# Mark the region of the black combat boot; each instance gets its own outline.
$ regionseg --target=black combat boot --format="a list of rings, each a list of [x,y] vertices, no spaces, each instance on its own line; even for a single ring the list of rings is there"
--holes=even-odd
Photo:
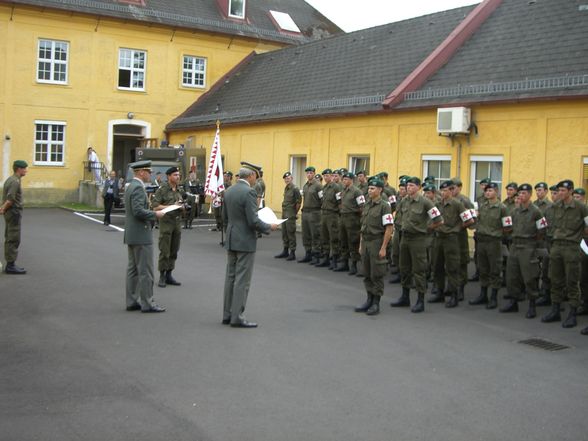
[[[536,303],[535,299],[530,299],[529,301],[528,310],[526,314],[526,318],[529,319],[535,318],[536,316]]]
[[[445,294],[442,289],[438,288],[439,287],[434,286],[431,292],[431,298],[430,296],[427,302],[430,303],[443,303],[445,300]]]
[[[361,261],[357,262],[357,273],[354,275],[357,277],[364,277],[364,273],[363,266],[361,263]]]
[[[455,292],[450,293],[450,298],[445,305],[446,308],[454,308],[458,306],[459,305],[458,294],[458,293],[454,291]]]
[[[317,264],[314,266],[322,268],[325,267],[327,268],[331,266],[331,260],[328,254],[327,255],[323,257],[322,261],[321,261]]]
[[[341,261],[340,259],[338,266],[333,270],[336,272],[348,272],[350,269],[350,267],[348,263],[348,259],[342,259]]]
[[[579,316],[588,315],[588,304],[585,300],[577,309],[576,314],[576,316]]]
[[[561,321],[560,308],[560,304],[558,303],[552,302],[552,307],[550,312],[544,315],[541,319],[542,322],[547,323],[559,321]]]
[[[350,266],[348,274],[350,275],[354,275],[357,274],[357,262],[353,260],[350,261]]]
[[[160,276],[158,284],[158,287],[162,288],[166,287],[166,271],[160,271]]]
[[[401,282],[401,278],[399,273],[395,273],[397,274],[392,275],[391,279],[389,281],[390,284],[396,284]]]
[[[296,260],[295,250],[291,250],[287,258],[286,257],[286,261],[292,261]]]
[[[539,297],[536,302],[536,306],[550,306],[551,304],[551,296],[550,291],[549,289],[545,289],[542,296]]]
[[[365,313],[372,305],[374,298],[375,297],[371,294],[367,294],[367,298],[365,302],[361,305],[355,308],[355,312],[361,313]]]
[[[583,329],[581,331],[582,336],[583,335],[588,335],[588,327],[587,327]]]
[[[488,302],[488,297],[487,295],[488,291],[488,287],[481,287],[480,293],[478,297],[475,299],[468,302],[471,305],[476,305],[487,304]]]
[[[280,258],[284,258],[288,257],[289,253],[288,252],[288,248],[283,248],[283,251],[279,254],[278,254],[273,257],[280,259]]]
[[[320,263],[321,255],[320,253],[313,253],[312,255],[312,259],[309,264],[315,266],[316,266]]]
[[[512,298],[511,299],[504,307],[503,307],[499,309],[499,312],[504,313],[514,313],[519,311],[518,305],[518,301],[516,299]]]
[[[457,297],[458,301],[463,301],[465,297],[464,292],[464,285],[461,285],[458,289],[457,293]]]
[[[166,279],[165,281],[167,285],[180,286],[181,286],[181,283],[174,279],[174,278],[172,275],[172,270],[168,270],[166,273]]]
[[[366,316],[367,315],[371,316],[379,314],[380,311],[379,306],[381,296],[374,295],[373,298],[373,302],[372,304],[366,312]]]
[[[562,322],[562,327],[565,328],[572,328],[576,326],[577,326],[577,322],[576,317],[577,308],[572,306],[570,306],[570,310],[567,317],[563,323]]]
[[[402,293],[400,298],[390,304],[391,307],[410,307],[410,289],[408,288],[403,287],[402,289]]]
[[[413,313],[419,313],[423,312],[425,308],[424,303],[424,293],[418,293],[417,301],[410,311]]]
[[[496,309],[498,305],[497,303],[498,289],[492,288],[490,298],[486,306],[486,309]]]
[[[330,261],[329,270],[334,270],[337,268],[338,264],[338,255],[335,255],[331,257]]]
[[[302,259],[298,260],[298,263],[308,263],[312,261],[312,255],[311,251],[306,250],[305,255]]]
[[[26,270],[23,268],[19,267],[14,263],[16,262],[7,262],[5,269],[5,273],[8,274],[26,274]]]
[[[479,272],[476,268],[476,271],[473,276],[468,279],[468,281],[474,282],[479,281]]]

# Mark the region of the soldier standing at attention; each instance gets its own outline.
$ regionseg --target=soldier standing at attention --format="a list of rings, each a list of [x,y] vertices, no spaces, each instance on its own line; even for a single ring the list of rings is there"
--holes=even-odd
[[[316,267],[329,267],[329,269],[334,269],[336,265],[339,253],[339,234],[338,230],[339,214],[339,202],[341,187],[340,185],[332,181],[332,169],[325,169],[323,172],[323,177],[325,181],[325,185],[323,188],[323,193],[321,209],[321,239],[322,243],[323,259]]]
[[[518,189],[519,206],[512,211],[512,243],[507,262],[507,288],[510,298],[509,303],[499,310],[504,313],[518,312],[518,301],[524,300],[525,292],[529,298],[529,306],[525,317],[530,319],[536,316],[536,301],[538,293],[538,282],[540,271],[538,253],[538,244],[541,240],[547,226],[547,221],[539,209],[531,202],[532,188],[531,184],[521,184]]]
[[[427,239],[428,240],[427,247],[427,281],[431,281],[431,278],[434,273],[434,251],[436,239],[436,234],[434,233],[429,235]],[[434,178],[433,181],[429,180],[428,182],[423,184],[423,194],[426,198],[430,200],[439,208],[440,206],[441,199],[437,200],[437,191],[435,185],[431,182],[434,182]],[[438,291],[437,286],[434,282],[431,292],[434,296],[439,294],[439,289]],[[431,302],[429,299],[429,303],[435,303]],[[444,276],[443,279],[444,282]]]
[[[0,207],[0,214],[4,215],[5,223],[5,236],[4,251],[6,262],[5,272],[8,274],[26,274],[26,269],[19,267],[15,264],[18,254],[18,248],[20,244],[21,232],[21,221],[23,208],[22,203],[22,192],[21,181],[22,177],[26,176],[28,169],[28,164],[23,160],[17,160],[13,162],[13,170],[14,174],[5,181],[3,188],[3,195],[2,204]]]
[[[160,274],[158,286],[162,288],[171,285],[179,286],[182,283],[176,281],[172,275],[180,246],[181,234],[181,209],[177,209],[166,213],[164,217],[160,219],[159,248],[160,252],[159,256],[158,267]],[[182,197],[178,186],[180,178],[180,174],[177,167],[171,167],[166,171],[167,181],[160,186],[153,197],[152,206],[155,211],[160,211],[167,207],[174,205],[182,206]]]
[[[451,296],[445,306],[450,309],[458,306],[458,296],[457,292],[460,281],[460,260],[458,234],[474,222],[471,211],[465,208],[461,202],[453,197],[453,182],[449,180],[443,182],[440,187],[442,199],[437,206],[443,218],[443,223],[435,230],[435,244],[433,261],[435,262],[434,273],[435,283],[438,289],[438,294],[429,303],[443,302],[445,295]],[[445,279],[447,275],[448,287],[445,292]]]
[[[474,203],[474,209],[479,211],[479,207],[485,202],[485,189],[487,185],[491,182],[489,178],[485,178],[480,181],[479,186],[481,193],[476,199]],[[479,281],[479,272],[477,254],[477,230],[474,230],[473,238],[474,240],[474,258],[473,256],[475,267],[475,272],[473,276],[467,280],[470,281]]]
[[[366,172],[365,170],[361,170],[356,172],[357,180],[357,186],[366,199],[367,201],[368,193],[368,182]]]
[[[400,244],[401,242],[402,212],[400,208],[403,200],[406,198],[406,178],[409,178],[405,175],[401,175],[400,178],[395,217],[395,226],[391,243],[392,277],[388,282],[393,284],[401,282],[399,268]]]
[[[366,302],[354,310],[358,312],[364,312],[368,315],[375,315],[379,313],[380,300],[384,290],[383,278],[386,272],[387,263],[386,256],[388,243],[391,239],[394,220],[389,203],[381,197],[384,184],[380,178],[372,178],[369,182],[369,198],[362,213],[361,228],[360,251],[364,273],[364,284],[367,294]]]
[[[565,290],[569,301],[570,309],[568,316],[562,325],[565,329],[577,326],[576,311],[579,305],[579,293],[581,250],[578,245],[584,236],[588,235],[588,207],[584,204],[573,199],[574,182],[570,180],[563,180],[557,184],[559,196],[557,201],[553,205],[553,217],[554,221],[553,242],[550,255],[550,276],[552,284],[551,298],[552,302],[552,311],[542,317],[542,322],[553,322],[561,320],[560,307]]]
[[[470,305],[479,305],[486,304],[486,309],[496,309],[498,292],[502,285],[501,273],[502,261],[502,239],[505,227],[509,223],[506,208],[498,198],[498,184],[490,182],[485,186],[485,200],[479,207],[479,213],[477,225],[478,251],[477,255],[480,274],[480,293],[477,298],[469,302]],[[490,302],[488,298],[488,287],[492,288]]]
[[[299,263],[318,263],[320,254],[320,213],[322,193],[322,186],[319,181],[315,179],[315,167],[310,166],[305,169],[307,180],[303,188],[302,194],[303,198],[302,219],[302,227],[303,245],[305,249],[305,257],[297,262]]]
[[[410,311],[414,313],[424,312],[424,296],[427,289],[426,270],[427,263],[426,248],[428,235],[442,224],[443,219],[439,211],[430,200],[419,194],[421,182],[418,177],[411,177],[407,179],[407,196],[403,200],[401,209],[402,223],[402,239],[400,245],[400,270],[402,289],[402,296],[396,301],[391,303],[391,307],[410,307],[410,290],[413,280],[418,293],[417,302]]]
[[[296,259],[295,252],[297,243],[296,240],[296,221],[298,212],[301,206],[302,198],[299,188],[294,185],[292,174],[288,171],[282,176],[285,184],[282,206],[282,219],[288,219],[282,225],[283,252],[273,257],[278,258],[286,258],[287,261],[292,261]]]
[[[552,202],[547,197],[549,190],[547,183],[543,182],[539,182],[534,187],[537,198],[533,203],[541,211],[542,215],[546,217],[547,223],[547,228],[545,232],[545,238],[538,243],[538,250],[541,273],[541,284],[539,290],[539,297],[536,302],[536,306],[544,306],[550,304],[550,291],[549,268],[549,251],[551,244],[551,240],[553,228],[552,223],[549,218],[548,211],[551,211]]]
[[[583,252],[581,260],[581,267],[580,290],[580,304],[577,311],[577,315],[588,315],[588,255]],[[576,201],[586,204],[586,191],[582,188],[576,188],[573,192],[573,196]],[[588,235],[584,237],[584,239],[588,245]]]
[[[470,260],[468,229],[463,229],[458,233],[458,237],[460,248],[460,284],[458,288],[458,298],[460,301],[464,299],[464,290],[468,280],[468,264]],[[454,184],[453,196],[461,202],[467,210],[474,210],[472,213],[475,213],[474,206],[470,199],[461,193],[463,185],[461,179],[456,177],[451,179]]]
[[[339,272],[348,271],[351,276],[357,273],[357,264],[360,259],[359,249],[362,209],[365,203],[365,198],[360,189],[353,185],[354,174],[349,172],[343,176],[343,190],[341,191],[340,206],[341,219],[340,226],[340,239],[341,259],[338,266],[334,271]]]

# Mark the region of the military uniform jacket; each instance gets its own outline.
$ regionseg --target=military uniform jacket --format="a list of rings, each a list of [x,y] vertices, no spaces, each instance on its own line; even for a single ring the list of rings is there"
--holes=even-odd
[[[383,237],[386,228],[383,224],[383,216],[388,216],[392,219],[392,213],[390,205],[388,202],[380,198],[375,200],[369,199],[365,205],[362,213],[361,230],[362,239],[366,241],[373,240]]]
[[[339,212],[339,200],[337,199],[337,195],[341,190],[340,184],[331,182],[323,187],[323,196],[321,208],[324,210],[332,212]]]
[[[153,208],[157,208],[160,205],[173,205],[182,200],[182,197],[178,188],[174,191],[167,181],[161,185],[156,192],[152,200],[152,204]],[[174,210],[167,213],[160,219],[160,223],[174,224],[179,221],[180,215],[180,210]]]
[[[402,197],[397,203],[396,212],[394,221],[396,230],[399,231],[401,230],[402,222],[402,206],[408,198],[406,197]]]
[[[445,201],[441,200],[437,205],[443,218],[444,223],[437,228],[436,232],[442,234],[448,234],[457,233],[462,230],[463,223],[459,215],[467,210],[462,203],[457,199],[452,197]]]
[[[512,216],[512,213],[515,207],[516,207],[515,200],[514,198],[506,198],[503,202],[506,208],[508,217],[509,216]]]
[[[321,208],[322,202],[319,193],[323,191],[322,185],[314,179],[306,182],[303,188],[303,194],[304,206],[303,211],[308,210],[316,210]]]
[[[553,204],[553,219],[554,223],[553,240],[566,240],[575,242],[579,244],[584,234],[584,230],[587,226],[588,218],[588,207],[583,203],[572,199],[568,204],[563,201],[558,201]]]
[[[148,208],[149,204],[146,191],[142,182],[136,178],[133,178],[125,192],[125,220],[124,243],[131,245],[147,245],[152,244],[152,225],[156,218],[155,213]]]
[[[3,189],[3,203],[9,200],[13,202],[9,210],[22,211],[22,193],[21,182],[20,177],[15,174],[7,179],[4,184]]]
[[[240,179],[237,183],[225,191],[223,215],[223,222],[227,226],[225,243],[224,247],[229,251],[244,252],[256,252],[257,232],[269,233],[271,226],[261,221],[257,214],[257,194],[255,189],[251,188],[247,182]]]
[[[289,183],[284,189],[284,193],[282,205],[282,215],[285,217],[292,217],[296,216],[296,206],[301,204],[302,197],[299,189],[293,183]]]
[[[486,200],[483,204],[479,206],[479,213],[477,225],[477,232],[478,236],[486,236],[501,239],[503,235],[503,231],[502,218],[508,216],[506,208],[498,199],[494,202],[486,199]]]
[[[551,201],[546,198],[545,198],[541,200],[538,199],[533,202],[534,205],[538,207],[541,212],[544,216],[547,209],[549,207],[553,204]]]
[[[455,197],[457,199],[463,204],[465,208],[469,209],[473,209],[474,207],[474,205],[468,197],[460,193],[460,194]]]
[[[357,187],[366,198],[367,201],[367,199],[369,186],[367,182],[363,183],[359,183],[357,186]]]
[[[355,214],[360,215],[363,204],[358,203],[357,199],[361,196],[365,198],[360,189],[352,185],[341,190],[340,210],[341,214]]]
[[[428,213],[432,208],[436,208],[432,201],[426,198],[422,195],[418,194],[414,199],[408,196],[403,199],[401,207],[402,225],[402,233],[419,234],[426,234],[429,232],[427,227],[431,218]],[[439,212],[439,215],[434,217],[432,220],[436,222],[443,220]]]
[[[536,223],[544,217],[538,207],[537,208],[532,202],[527,208],[520,206],[515,208],[512,212],[512,218],[513,222],[511,235],[515,243],[517,239],[530,240],[536,239],[538,234],[541,230],[538,228]]]

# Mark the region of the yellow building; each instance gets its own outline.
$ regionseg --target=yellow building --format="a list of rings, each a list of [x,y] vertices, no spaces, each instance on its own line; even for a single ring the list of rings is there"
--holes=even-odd
[[[184,143],[188,136],[205,146],[212,145],[215,119],[220,119],[225,169],[235,171],[243,159],[263,165],[268,205],[279,211],[283,189],[282,174],[291,169],[299,186],[305,182],[304,167],[312,164],[319,172],[326,168],[366,169],[371,174],[387,170],[394,186],[399,175],[436,176],[437,183],[456,175],[464,182],[464,193],[473,198],[478,196],[478,182],[487,176],[504,188],[510,181],[554,184],[565,178],[572,178],[577,186],[588,187],[588,46],[588,13],[566,0],[531,3],[514,0],[486,0],[476,7],[466,7],[357,32],[253,57],[211,95],[201,98],[190,109],[167,125],[171,143]],[[438,117],[438,109],[453,119],[454,127],[444,127],[444,117]]]
[[[144,0],[99,1],[95,0],[29,1],[0,1],[0,133],[2,137],[0,164],[2,182],[12,173],[11,166],[14,159],[25,159],[29,164],[29,173],[23,182],[27,203],[77,200],[79,181],[93,178],[84,167],[88,147],[93,147],[106,170],[124,170],[128,162],[134,160],[134,150],[140,142],[150,139],[157,145],[166,138],[164,131],[166,123],[179,114],[254,51],[260,53],[290,45],[296,45],[340,30],[305,3],[293,2],[290,10],[282,10],[284,2],[255,0],[211,0],[188,6],[171,1],[158,2],[157,10]],[[271,8],[289,16],[302,31],[281,28],[281,23],[268,16]]]

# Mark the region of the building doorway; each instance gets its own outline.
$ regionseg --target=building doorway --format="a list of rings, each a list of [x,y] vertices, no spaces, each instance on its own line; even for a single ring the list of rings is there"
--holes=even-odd
[[[142,140],[150,137],[150,124],[146,122],[133,120],[117,120],[109,122],[109,151],[110,155],[109,160],[111,166],[110,170],[116,171],[118,176],[125,176],[128,163],[136,161],[136,149],[139,147]]]

